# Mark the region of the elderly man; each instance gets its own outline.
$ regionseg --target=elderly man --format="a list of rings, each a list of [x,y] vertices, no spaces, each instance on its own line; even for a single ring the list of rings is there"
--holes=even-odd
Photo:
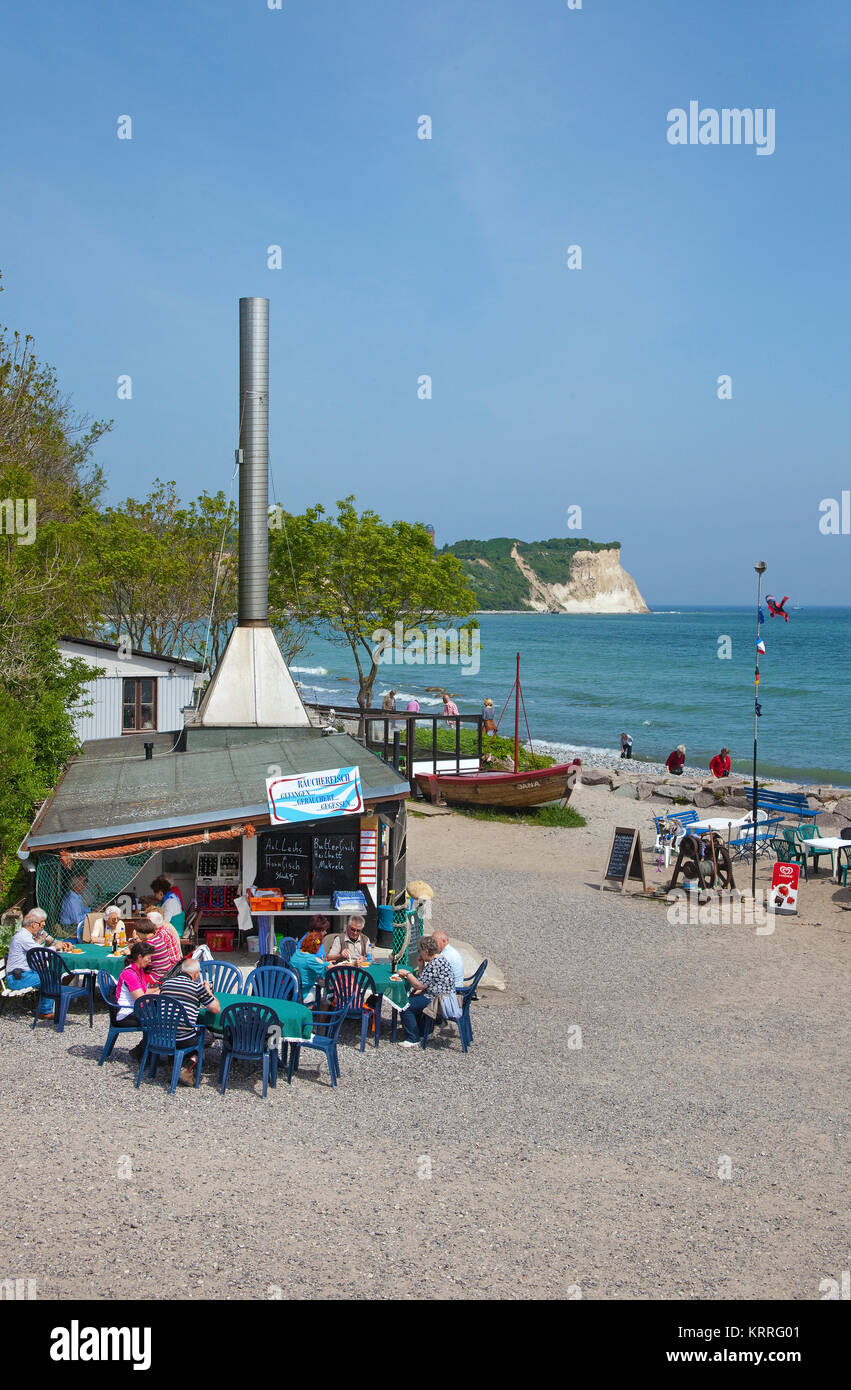
[[[9,946],[7,958],[7,985],[10,990],[39,989],[40,982],[38,974],[28,966],[28,953],[37,946],[55,947],[55,939],[47,934],[45,929],[46,913],[37,907],[25,915],[22,925],[14,935]],[[39,1017],[48,1020],[53,1018],[55,1010],[52,1002],[48,1000],[40,1003]]]
[[[187,1024],[179,1026],[177,1032],[177,1044],[182,1048],[197,1045],[199,1039],[198,1016],[201,1009],[206,1008],[213,1014],[219,1014],[222,1008],[209,983],[201,978],[200,963],[194,957],[182,961],[181,969],[163,981],[160,991],[160,998],[172,998],[181,1004],[187,1016]],[[179,1073],[179,1083],[194,1086],[197,1055],[193,1055]]]
[[[456,988],[463,986],[465,974],[465,969],[462,955],[457,949],[450,945],[448,936],[444,930],[435,930],[432,937],[438,946],[440,956],[449,962],[453,970]]]
[[[81,896],[86,887],[86,877],[79,874],[71,878],[69,889],[62,900],[59,917],[60,925],[76,927],[85,917],[89,909]]]
[[[365,957],[369,960],[372,956],[371,944],[364,931],[365,925],[363,916],[353,915],[347,919],[346,925],[331,941],[325,940],[325,954],[329,964],[354,961]]]

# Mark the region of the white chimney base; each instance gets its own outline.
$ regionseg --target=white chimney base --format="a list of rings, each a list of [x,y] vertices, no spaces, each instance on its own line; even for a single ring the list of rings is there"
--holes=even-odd
[[[270,627],[236,627],[233,631],[200,706],[195,726],[210,727],[307,727],[310,721]]]

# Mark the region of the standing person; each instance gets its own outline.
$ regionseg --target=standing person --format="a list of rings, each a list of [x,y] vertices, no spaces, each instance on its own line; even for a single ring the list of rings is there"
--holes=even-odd
[[[450,716],[458,716],[459,712],[457,707],[447,692],[444,692],[442,697],[443,701],[443,711],[445,716],[447,716],[447,728],[453,728],[456,726]]]
[[[28,953],[36,947],[55,948],[56,940],[45,931],[46,913],[37,907],[26,914],[20,927],[13,936],[8,949],[6,985],[11,990],[40,989],[40,979],[37,973],[29,967]],[[54,1016],[55,1010],[53,1000],[40,1001],[38,1017],[49,1022]]]
[[[418,700],[413,696],[406,706],[406,712],[413,713],[420,713],[420,705]]]
[[[76,927],[85,917],[89,909],[81,896],[86,887],[86,877],[80,873],[71,878],[69,889],[62,901],[59,917],[60,925]]]
[[[631,759],[632,755],[633,739],[628,733],[624,732],[621,735],[621,753],[620,755],[622,759]]]
[[[482,714],[483,724],[483,733],[491,735],[496,733],[496,725],[494,717],[494,708],[492,698],[484,698]]]
[[[381,709],[385,712],[396,712],[396,699],[395,701],[396,692],[393,688],[383,697]]]
[[[166,923],[170,925],[176,933],[178,942],[182,936],[185,925],[185,911],[181,893],[167,876],[162,875],[153,880],[151,887],[152,891],[157,897],[160,911]]]
[[[407,1007],[400,1013],[406,1038],[400,1045],[406,1047],[417,1046],[422,1040],[424,1029],[423,1012],[436,997],[451,996],[457,1000],[454,970],[449,960],[441,955],[439,946],[434,936],[427,936],[421,939],[419,950],[420,973],[419,978],[409,971],[403,969],[398,972],[408,985],[410,990]]]
[[[670,753],[666,762],[666,767],[669,773],[673,775],[682,775],[685,762],[686,749],[685,745],[678,745],[677,748]]]
[[[719,754],[715,755],[710,762],[710,770],[715,778],[720,778],[729,777],[731,772],[731,763],[730,750],[723,746]]]

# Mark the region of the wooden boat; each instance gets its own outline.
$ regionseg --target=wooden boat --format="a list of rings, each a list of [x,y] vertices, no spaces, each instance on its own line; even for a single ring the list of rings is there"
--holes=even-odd
[[[577,758],[568,763],[522,772],[518,771],[519,747],[519,707],[521,698],[518,653],[516,678],[513,690],[515,703],[514,771],[488,771],[481,768],[475,773],[416,773],[416,780],[425,797],[432,802],[453,805],[514,809],[532,808],[557,801],[567,803],[580,772],[581,760]]]

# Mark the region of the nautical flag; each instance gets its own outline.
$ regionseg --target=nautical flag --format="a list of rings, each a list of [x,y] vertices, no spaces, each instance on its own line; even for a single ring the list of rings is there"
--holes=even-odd
[[[755,711],[756,717],[760,717],[762,714],[761,704],[757,701],[755,701]]]
[[[755,684],[758,686],[760,678],[760,674],[758,668],[755,671]]]
[[[766,654],[766,650],[763,639],[757,642],[757,652],[761,654]]]
[[[766,619],[762,608],[759,606],[758,613],[758,622],[760,625],[765,623]]]

